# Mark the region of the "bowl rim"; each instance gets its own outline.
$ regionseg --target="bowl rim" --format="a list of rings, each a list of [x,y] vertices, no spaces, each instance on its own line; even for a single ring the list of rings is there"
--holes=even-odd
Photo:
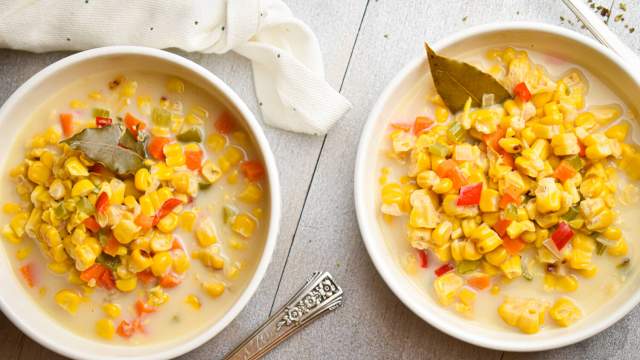
[[[47,66],[32,76],[12,93],[0,109],[0,121],[5,118],[8,112],[31,90],[54,74],[82,62],[102,57],[114,56],[147,56],[169,63],[173,66],[181,67],[203,79],[210,88],[221,93],[236,108],[254,137],[259,151],[263,158],[266,167],[270,197],[269,212],[269,227],[261,257],[249,282],[231,308],[216,322],[209,327],[177,344],[164,350],[154,351],[153,348],[162,344],[149,344],[150,354],[135,356],[118,356],[124,359],[155,359],[174,358],[197,348],[214,337],[230,324],[244,308],[255,293],[264,276],[271,261],[277,240],[281,217],[281,198],[279,176],[275,158],[262,127],[246,104],[234,90],[206,68],[186,58],[163,50],[140,46],[117,45],[90,49],[67,56]],[[114,359],[114,355],[90,353],[74,348],[72,344],[56,343],[47,337],[46,330],[24,323],[17,310],[9,308],[0,293],[0,310],[25,334],[43,346],[59,354],[73,358],[92,359]]]
[[[406,292],[401,285],[396,282],[392,273],[384,268],[385,260],[389,255],[383,251],[378,251],[377,244],[380,240],[373,232],[372,226],[378,226],[376,219],[368,217],[366,199],[370,194],[362,192],[369,170],[366,166],[366,150],[374,134],[374,125],[392,94],[405,78],[425,61],[426,56],[419,56],[411,61],[401,69],[384,89],[374,105],[363,128],[358,148],[354,172],[354,198],[357,218],[363,241],[377,271],[394,294],[415,314],[434,327],[447,334],[468,343],[490,349],[521,352],[549,350],[573,344],[595,335],[614,324],[631,311],[640,301],[640,288],[622,304],[601,320],[577,332],[568,332],[564,335],[547,339],[502,340],[494,337],[475,334],[445,322],[439,322],[432,318],[432,311],[422,306]],[[485,35],[493,33],[517,30],[546,33],[567,38],[600,53],[620,67],[635,83],[640,85],[640,77],[613,51],[593,39],[571,30],[559,26],[538,22],[518,21],[483,24],[471,27],[447,36],[433,45],[435,51],[448,47],[467,38]]]

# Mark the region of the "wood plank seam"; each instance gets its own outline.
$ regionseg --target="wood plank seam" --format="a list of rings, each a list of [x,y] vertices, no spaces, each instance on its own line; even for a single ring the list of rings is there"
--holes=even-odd
[[[317,169],[327,137],[327,135],[325,134],[317,156],[313,171],[310,179],[297,222],[292,237],[284,264],[282,268],[280,277],[273,298],[271,306],[269,310],[269,316],[271,316],[273,312],[278,293],[280,288],[281,282],[285,272],[290,254],[294,244],[297,233],[307,201],[308,197]],[[356,34],[344,72],[339,87],[339,92],[341,92],[347,74],[351,63],[351,61],[365,17],[370,0],[367,0]]]

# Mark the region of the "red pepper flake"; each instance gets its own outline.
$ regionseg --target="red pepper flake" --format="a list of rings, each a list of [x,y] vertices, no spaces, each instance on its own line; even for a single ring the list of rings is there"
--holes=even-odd
[[[482,181],[474,184],[463,186],[460,189],[459,196],[456,205],[459,206],[465,206],[478,205],[480,201],[481,193],[483,186]]]
[[[175,198],[170,198],[163,203],[160,208],[155,215],[153,221],[153,226],[157,225],[160,220],[167,215],[174,209],[181,204],[182,204],[182,200]]]
[[[446,263],[435,269],[434,273],[438,278],[448,272],[452,271],[454,268],[450,263]]]
[[[122,320],[118,326],[116,331],[119,336],[126,338],[128,338],[132,336],[135,330],[131,323],[125,320]]]
[[[111,125],[112,124],[112,120],[111,118],[101,117],[96,117],[96,121],[95,119],[96,125],[99,129],[100,128]]]
[[[143,314],[152,313],[156,311],[156,308],[146,303],[141,299],[138,299],[135,304],[135,308],[137,316],[142,316]]]
[[[524,82],[521,82],[516,85],[513,90],[515,96],[524,102],[526,102],[530,100],[532,96],[527,86]]]
[[[104,192],[101,192],[98,197],[95,204],[95,208],[98,213],[103,214],[108,206],[109,198],[108,194]]]
[[[556,230],[552,233],[551,237],[558,250],[562,250],[562,249],[571,239],[574,235],[573,231],[566,222],[560,222]]]
[[[426,251],[422,250],[421,250],[417,252],[420,260],[420,264],[421,268],[427,268],[428,266],[428,256]]]
[[[25,281],[29,287],[34,287],[35,283],[34,266],[31,262],[20,267],[20,272],[22,275]]]

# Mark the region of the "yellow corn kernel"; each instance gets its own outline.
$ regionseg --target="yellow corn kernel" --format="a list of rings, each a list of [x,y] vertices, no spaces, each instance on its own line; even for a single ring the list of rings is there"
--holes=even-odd
[[[587,267],[579,270],[580,275],[581,275],[586,278],[590,278],[594,277],[597,273],[598,267],[592,264]]]
[[[9,222],[10,229],[18,238],[22,238],[25,231],[25,227],[27,223],[29,218],[29,214],[25,212],[20,212],[15,215]]]
[[[120,89],[119,93],[121,97],[127,97],[129,98],[134,96],[136,92],[138,84],[136,81],[126,80],[122,85]]]
[[[63,289],[56,293],[54,297],[55,302],[63,309],[72,315],[76,313],[81,302],[83,298],[79,294],[71,290]]]
[[[470,241],[465,241],[464,244],[464,248],[462,256],[464,260],[468,260],[472,261],[479,260],[482,256],[482,254],[477,250],[477,246],[472,242]]]
[[[553,136],[551,142],[551,146],[555,155],[560,156],[574,155],[580,153],[580,147],[576,135],[572,133],[564,133]]]
[[[16,203],[8,202],[3,205],[3,212],[6,214],[16,214],[22,211],[22,207],[18,204]]]
[[[16,251],[16,258],[21,261],[25,259],[30,255],[31,251],[32,248],[30,246],[26,246]]]
[[[47,265],[47,268],[56,274],[63,274],[70,270],[71,266],[71,264],[67,262],[52,262]]]
[[[502,270],[507,278],[512,279],[521,276],[522,272],[521,258],[518,254],[518,256],[511,256],[500,265],[501,270]]]
[[[157,226],[159,230],[165,233],[172,233],[175,228],[177,227],[178,223],[178,214],[177,216],[174,212],[168,214],[164,217],[158,222]]]
[[[88,176],[89,172],[86,166],[80,162],[78,158],[74,156],[67,159],[64,164],[66,171],[72,176]]]
[[[521,132],[521,137],[522,141],[530,146],[531,145],[532,145],[536,138],[536,135],[531,127],[525,127]]]
[[[130,292],[136,289],[137,285],[137,277],[130,277],[132,278],[122,279],[117,279],[116,282],[116,286],[120,291],[125,292]]]
[[[102,308],[103,312],[109,317],[113,319],[117,318],[120,316],[121,312],[120,306],[116,304],[112,303],[107,303],[102,306]]]
[[[628,251],[628,247],[627,243],[624,238],[619,238],[613,246],[609,246],[607,249],[607,253],[610,255],[615,256],[623,256],[627,255]]]
[[[438,180],[438,182],[433,186],[432,190],[436,193],[439,194],[443,194],[447,193],[452,190],[453,186],[453,182],[448,178],[442,178]]]
[[[262,197],[263,192],[261,188],[255,183],[251,182],[245,188],[238,196],[239,200],[249,203],[255,203],[259,202]]]
[[[614,126],[613,126],[605,131],[605,135],[610,138],[615,139],[621,142],[623,142],[626,138],[629,131],[630,125],[627,121],[624,121],[619,124]]]
[[[151,216],[155,215],[155,208],[151,200],[151,196],[144,194],[146,195],[142,195],[139,199],[141,210],[142,213],[147,216]]]
[[[152,171],[155,178],[162,181],[166,181],[170,180],[174,172],[174,170],[172,167],[168,166],[164,163],[158,163],[153,167]]]
[[[132,269],[136,272],[140,272],[148,268],[152,265],[153,261],[147,254],[143,252],[139,249],[134,249],[132,252],[130,257]]]
[[[566,327],[570,325],[576,321],[582,316],[582,312],[572,300],[565,297],[563,297],[558,299],[550,309],[549,313],[551,317],[559,326]]]
[[[180,254],[176,255],[173,261],[173,268],[176,273],[181,274],[185,273],[188,269],[190,267],[190,263],[189,258],[184,252],[180,252]]]
[[[126,207],[132,210],[138,206],[138,202],[136,200],[134,196],[129,195],[124,198],[124,203]]]
[[[113,229],[113,234],[116,239],[122,244],[127,244],[134,240],[137,236],[141,228],[135,224],[132,220],[122,219]]]
[[[201,308],[201,304],[199,299],[196,295],[192,294],[190,294],[185,298],[185,302],[195,309],[198,310]]]
[[[203,283],[202,286],[203,290],[210,296],[216,298],[220,296],[224,293],[225,287],[223,283],[217,282],[210,282],[208,283]]]
[[[102,338],[107,340],[112,339],[115,333],[115,328],[112,320],[108,319],[104,318],[106,319],[101,319],[96,322],[96,332],[98,336]]]
[[[586,223],[587,229],[592,230],[596,230],[596,231],[604,229],[611,225],[615,221],[615,216],[613,212],[609,209],[605,209],[600,212],[594,216],[586,219]]]
[[[441,246],[435,246],[431,248],[433,254],[437,257],[440,262],[448,262],[451,258],[450,244],[448,243],[445,244]]]
[[[191,187],[191,177],[189,173],[185,172],[178,172],[174,173],[171,179],[171,183],[175,190],[180,193],[189,194]]]
[[[460,240],[453,240],[450,245],[450,250],[452,258],[457,262],[464,260],[464,255],[465,245],[466,241]]]
[[[447,221],[443,221],[436,227],[432,233],[431,238],[432,242],[437,246],[441,246],[449,242],[452,230],[452,226],[451,222]]]
[[[166,89],[171,92],[179,93],[183,93],[185,88],[184,84],[180,79],[176,78],[171,78],[167,80],[166,85]]]
[[[174,167],[181,166],[185,164],[185,157],[182,145],[178,143],[174,143],[170,144],[164,145],[163,152],[165,155],[165,163],[170,167]]]
[[[71,192],[71,196],[75,197],[84,196],[88,194],[95,189],[94,185],[90,180],[86,179],[82,179],[75,183],[72,188]]]
[[[154,252],[167,251],[171,249],[174,240],[172,235],[165,233],[166,234],[154,232],[151,237],[150,244],[151,250]]]
[[[472,306],[476,300],[477,294],[475,291],[467,287],[462,287],[458,293],[458,297],[462,303],[468,306]]]
[[[87,269],[93,265],[97,256],[92,247],[88,245],[80,245],[75,248],[75,258],[76,262],[75,265],[78,270],[82,271]]]
[[[39,185],[43,185],[43,186],[47,184],[51,176],[51,172],[50,168],[40,161],[34,161],[29,167],[27,172],[27,176],[29,180]]]
[[[180,214],[179,221],[179,223],[182,229],[189,232],[193,231],[193,227],[196,219],[196,215],[195,212],[191,211],[185,211]]]
[[[235,217],[233,222],[231,225],[232,230],[246,238],[250,237],[254,232],[257,225],[255,220],[247,214],[240,214]]]
[[[140,190],[141,191],[146,191],[149,187],[151,184],[151,175],[148,169],[144,168],[140,168],[136,173],[135,175],[134,182],[136,189]]]
[[[227,140],[225,136],[217,133],[212,133],[207,139],[206,144],[209,150],[213,152],[217,152],[222,150],[225,146],[227,142]]]
[[[172,259],[171,255],[167,252],[158,252],[153,256],[151,268],[152,271],[155,276],[162,276],[168,271],[172,264]]]
[[[491,189],[487,187],[483,187],[480,200],[479,206],[481,211],[486,212],[494,212],[499,210],[499,205],[498,207],[499,201],[500,196],[497,190]]]
[[[205,247],[213,244],[217,242],[217,238],[214,224],[211,218],[207,218],[201,222],[197,227],[196,232],[196,236],[201,247]]]
[[[521,151],[522,149],[522,145],[521,141],[517,138],[510,137],[508,138],[507,137],[500,139],[498,142],[499,146],[507,152],[510,153],[517,153]]]
[[[536,198],[536,210],[541,213],[545,213],[557,211],[559,210],[562,204],[562,194],[558,185],[553,178],[544,178],[539,180],[537,188],[535,192]]]
[[[621,228],[610,226],[603,233],[602,231],[602,235],[606,238],[610,240],[618,240],[622,237],[622,233],[620,229]]]
[[[478,223],[472,218],[465,218],[467,219],[462,219],[460,223],[463,233],[466,237],[471,237],[471,235],[478,225]]]
[[[477,243],[476,249],[482,254],[488,253],[496,248],[502,244],[502,239],[486,224],[484,223],[474,229],[470,237],[474,241]]]
[[[438,299],[442,305],[447,306],[451,304],[455,301],[455,297],[464,284],[463,278],[459,276],[452,272],[449,272],[439,277],[434,280],[434,289]]]
[[[525,333],[530,334],[538,332],[541,326],[544,322],[546,308],[545,304],[539,301],[530,299],[506,298],[502,304],[498,308],[498,312],[501,318],[509,325],[517,327]]]
[[[204,179],[210,184],[212,184],[219,180],[222,175],[222,169],[215,164],[210,160],[206,160],[203,164],[201,169],[201,173]]]
[[[591,176],[585,179],[580,185],[580,193],[587,198],[591,198],[599,196],[602,192],[604,187],[604,183],[600,177]]]
[[[449,112],[448,109],[442,106],[436,106],[435,109],[435,117],[437,122],[442,123],[446,122],[447,121],[449,116]]]
[[[490,252],[486,254],[485,255],[486,260],[492,265],[496,266],[500,266],[507,259],[508,255],[507,251],[506,250],[503,246],[499,246],[499,247]]]
[[[510,238],[515,239],[519,237],[524,231],[531,232],[535,232],[535,226],[533,222],[529,220],[525,220],[523,221],[512,221],[506,229],[507,233]]]

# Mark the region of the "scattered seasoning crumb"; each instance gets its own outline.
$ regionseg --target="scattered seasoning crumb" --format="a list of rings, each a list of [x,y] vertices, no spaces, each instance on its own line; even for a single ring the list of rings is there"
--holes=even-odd
[[[225,27],[224,24],[221,28],[222,31],[225,31]]]
[[[67,36],[66,41],[70,42],[68,41],[70,41],[72,40],[68,37]]]
[[[150,27],[150,30],[153,31],[154,29],[154,27]]]
[[[196,20],[195,22],[194,20],[194,24],[197,25],[200,23]]]
[[[615,16],[614,21],[615,22],[619,22],[624,20],[623,15],[624,14],[619,14]]]
[[[560,16],[560,20],[563,21],[565,20],[564,16]]]
[[[629,29],[629,33],[634,33],[635,31],[635,27],[634,29],[633,27]]]
[[[468,16],[464,16],[462,19],[463,22],[466,22],[468,18]]]
[[[389,38],[389,34],[384,33],[386,34],[382,35],[384,36],[384,38],[388,39]]]
[[[520,15],[520,11],[516,11],[516,15]]]
[[[628,10],[627,9],[626,3],[622,2],[619,5],[620,10],[624,11]]]
[[[280,58],[281,55],[279,54],[277,54],[277,58]]]
[[[261,102],[259,102],[259,106],[263,106],[263,103]]]

